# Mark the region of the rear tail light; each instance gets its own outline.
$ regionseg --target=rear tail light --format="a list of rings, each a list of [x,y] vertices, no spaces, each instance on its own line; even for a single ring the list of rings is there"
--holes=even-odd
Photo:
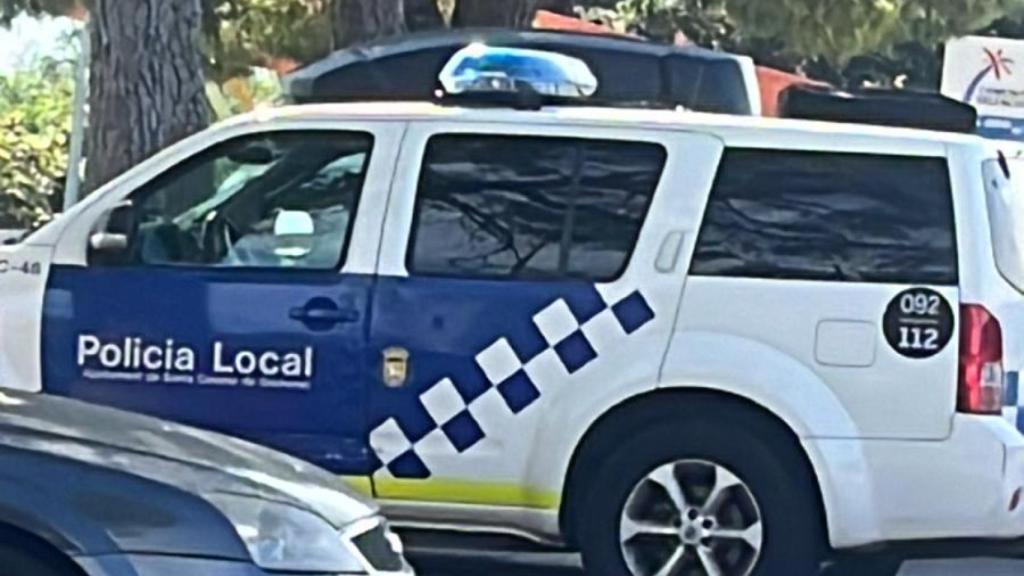
[[[1003,401],[1003,351],[1001,327],[997,319],[984,306],[972,304],[962,304],[961,312],[958,402],[958,411],[976,414],[997,414],[1001,412]]]

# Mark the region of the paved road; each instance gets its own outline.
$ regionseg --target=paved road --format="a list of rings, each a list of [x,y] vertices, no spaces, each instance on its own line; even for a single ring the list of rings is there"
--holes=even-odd
[[[437,553],[412,550],[410,555],[421,576],[583,576],[575,557],[569,555],[549,554],[454,552]],[[1024,574],[1024,562],[996,560],[974,560],[970,561],[934,561],[910,563],[904,566],[899,576],[1019,576]]]

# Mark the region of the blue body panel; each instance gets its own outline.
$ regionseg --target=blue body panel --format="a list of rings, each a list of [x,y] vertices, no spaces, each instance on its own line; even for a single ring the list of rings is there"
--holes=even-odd
[[[1002,140],[1011,140],[1020,141],[1024,140],[1024,119],[1005,117],[984,116],[978,118],[978,126],[977,133],[986,138]]]
[[[284,450],[343,474],[365,474],[370,464],[365,422],[366,322],[373,278],[296,270],[251,271],[177,268],[88,268],[55,266],[51,271],[44,307],[43,346],[43,383],[44,391],[153,415],[240,436]],[[344,312],[339,322],[297,313],[309,309]]]
[[[538,313],[559,301],[564,301],[579,327],[609,308],[626,333],[633,333],[654,318],[654,313],[638,291],[616,303],[606,303],[592,283],[579,281],[499,281],[429,278],[404,279],[386,278],[379,280],[373,302],[371,349],[399,346],[409,350],[411,371],[408,383],[400,389],[388,390],[381,384],[374,384],[370,395],[368,420],[372,431],[393,417],[411,448],[387,462],[379,462],[394,477],[420,479],[434,475],[417,454],[415,445],[432,432],[440,428],[452,446],[461,454],[485,438],[484,426],[476,420],[468,408],[484,394],[495,387],[513,416],[525,413],[542,397],[541,386],[532,380],[523,367],[543,352],[553,350],[570,375],[596,359],[598,355],[580,328],[557,341],[548,341],[533,320]],[[444,380],[451,380],[467,408],[444,422],[435,421],[421,401],[423,394]],[[506,339],[521,367],[502,381],[492,381],[481,367],[476,356],[500,339]]]
[[[553,351],[570,375],[598,358],[582,329],[576,329],[552,342],[541,333],[534,319],[539,312],[561,301],[568,307],[574,324],[581,327],[600,313],[611,313],[627,335],[654,319],[654,313],[638,291],[616,302],[606,302],[593,283],[581,281],[527,281],[351,276],[290,271],[230,271],[182,269],[121,269],[54,267],[46,296],[44,331],[44,389],[48,392],[154,415],[243,437],[278,448],[342,474],[367,475],[385,468],[398,478],[427,478],[433,474],[416,453],[416,444],[438,428],[460,454],[485,438],[484,428],[468,408],[485,393],[495,388],[513,415],[522,414],[542,398],[541,386],[531,380],[524,366],[545,351]],[[229,385],[169,382],[133,366],[111,370],[95,366],[117,355],[104,347],[132,348],[124,340],[173,344],[196,351],[195,367],[171,375],[210,375],[217,363],[213,347],[220,342],[222,354],[237,354],[240,350],[288,352],[310,348],[315,359],[309,388],[263,388],[257,380]],[[422,402],[421,395],[443,380],[452,382],[467,408],[444,422],[435,421]],[[501,381],[491,381],[476,356],[503,338],[522,367]],[[291,318],[294,308],[325,299],[352,313],[345,323],[332,326],[311,325]],[[406,453],[383,459],[369,447],[370,432],[393,418],[411,447]],[[393,346],[409,351],[409,377],[403,386],[392,389],[383,384],[380,353]]]

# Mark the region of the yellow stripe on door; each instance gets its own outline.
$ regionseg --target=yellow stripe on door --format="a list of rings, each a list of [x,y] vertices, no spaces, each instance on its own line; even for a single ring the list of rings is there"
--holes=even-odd
[[[383,499],[458,504],[486,505],[547,510],[557,509],[560,504],[560,493],[508,483],[496,483],[474,482],[439,479],[417,480],[391,478],[371,480],[365,477],[343,477],[351,486],[362,494],[373,495]]]

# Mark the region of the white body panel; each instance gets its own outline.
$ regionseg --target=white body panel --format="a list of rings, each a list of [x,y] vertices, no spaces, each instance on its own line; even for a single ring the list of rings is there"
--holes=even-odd
[[[940,441],[886,440],[805,440],[803,444],[816,468],[828,514],[831,544],[838,548],[861,546],[884,541],[975,538],[983,539],[1020,538],[1024,509],[1009,509],[1013,493],[1024,484],[1024,443],[1019,432],[1001,418],[957,415],[954,419],[951,437]]]
[[[42,327],[41,322],[47,275],[52,257],[53,248],[45,245],[24,244],[0,247],[0,282],[3,306],[0,310],[0,387],[36,392],[42,388],[42,361],[41,355]],[[27,268],[29,273],[21,272]]]
[[[745,80],[745,85],[747,93],[747,99],[750,104],[752,116],[760,116],[763,112],[763,105],[760,90],[760,84],[754,60],[747,56],[736,56],[737,60],[740,66],[742,74]]]
[[[880,325],[887,303],[906,286],[836,284],[823,291],[820,282],[702,278],[689,278],[678,322],[678,332],[667,360],[664,379],[667,384],[701,385],[702,380],[768,405],[773,413],[784,415],[795,410],[798,432],[808,438],[899,438],[940,439],[948,436],[955,407],[956,346],[948,346],[935,358],[922,362],[901,357],[886,344]],[[857,351],[848,339],[858,337],[861,325],[868,327]],[[958,302],[957,289],[940,290],[950,302]]]

